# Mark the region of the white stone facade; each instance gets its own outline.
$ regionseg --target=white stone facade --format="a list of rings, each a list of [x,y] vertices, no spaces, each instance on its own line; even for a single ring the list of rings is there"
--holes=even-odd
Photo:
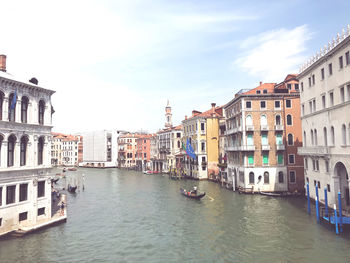
[[[55,91],[44,89],[32,83],[19,81],[12,76],[3,71],[0,71],[0,177],[0,235],[16,230],[23,226],[32,226],[42,219],[49,219],[51,216],[51,182],[49,174],[51,167],[51,113],[52,115],[51,96]],[[17,100],[13,100],[14,94],[17,94]],[[11,110],[11,104],[15,105]]]
[[[331,207],[335,202],[337,205],[337,194],[339,190],[342,195],[342,206],[344,210],[350,211],[350,200],[349,191],[350,183],[348,174],[350,170],[350,67],[350,26],[346,33],[345,30],[324,49],[304,65],[300,74],[298,77],[301,85],[301,106],[303,137],[303,147],[298,149],[298,153],[304,156],[305,166],[305,181],[310,183],[310,196],[315,200],[315,187],[319,187],[319,200],[324,203],[324,188],[328,193],[328,203]]]

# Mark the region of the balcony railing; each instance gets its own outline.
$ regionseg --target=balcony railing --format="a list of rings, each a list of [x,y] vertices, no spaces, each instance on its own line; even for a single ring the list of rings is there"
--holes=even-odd
[[[330,153],[330,148],[327,146],[313,146],[311,147],[298,147],[298,154],[301,155],[307,155],[318,156],[322,156],[329,155]]]
[[[242,145],[240,146],[229,146],[225,147],[225,151],[255,151],[255,146],[253,145]]]
[[[276,150],[285,150],[285,145],[283,144],[276,144]]]
[[[246,125],[246,131],[254,131],[254,126],[252,125]]]
[[[261,145],[261,150],[264,151],[269,151],[270,149],[270,145]]]
[[[275,129],[276,131],[280,131],[284,130],[284,126],[282,125],[275,125]]]
[[[260,128],[261,131],[268,131],[269,128],[268,125],[261,125]]]

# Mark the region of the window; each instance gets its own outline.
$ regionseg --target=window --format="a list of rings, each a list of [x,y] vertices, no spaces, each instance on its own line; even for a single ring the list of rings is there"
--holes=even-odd
[[[256,94],[260,94],[261,92],[262,91],[258,90],[257,89]]]
[[[21,122],[23,123],[27,123],[27,118],[28,102],[28,98],[26,97],[22,97],[21,104]]]
[[[15,199],[16,185],[10,185],[12,186],[7,186],[6,189],[6,204],[10,204],[15,203]]]
[[[28,212],[23,212],[19,214],[19,221],[23,221],[27,220],[27,218]]]
[[[318,184],[318,188],[321,189],[320,181],[318,181],[317,184]]]
[[[322,108],[325,109],[326,107],[326,102],[325,95],[322,95]]]
[[[314,170],[319,171],[319,160],[315,160],[315,164],[316,168],[315,166],[316,169]]]
[[[265,109],[266,107],[266,101],[260,101],[260,107],[261,109]]]
[[[4,95],[0,90],[0,120],[2,120],[2,113],[3,107]]]
[[[278,109],[280,108],[280,101],[275,101],[275,108]]]
[[[325,75],[324,74],[324,68],[322,68],[321,71],[321,80],[324,80]]]
[[[20,166],[25,166],[26,164],[26,158],[27,146],[28,138],[26,136],[22,136],[20,146]]]
[[[330,92],[329,95],[330,102],[330,106],[333,106],[334,104],[334,99],[333,92]]]
[[[147,158],[147,153],[144,153],[144,158]]]
[[[304,130],[303,137],[303,146],[305,146],[306,148],[307,144],[307,138],[306,133]]]
[[[28,185],[27,183],[25,184],[20,184],[20,188],[19,199],[20,202],[25,201],[28,199]]]
[[[340,88],[340,95],[342,104],[345,100],[345,88],[343,87]]]
[[[331,189],[329,184],[327,184],[327,191],[330,192],[331,192]]]
[[[275,118],[275,124],[277,125],[281,125],[281,116],[280,115],[276,115]]]
[[[8,167],[14,166],[14,154],[16,138],[14,135],[10,135],[8,139],[8,151],[7,158],[8,156],[7,160],[8,159],[7,161]]]
[[[301,83],[301,90],[303,93],[304,90],[304,86],[302,81]]]
[[[304,165],[306,170],[308,170],[308,159],[306,158],[304,158]]]
[[[201,145],[201,151],[204,152],[205,150],[205,142],[202,142]]]
[[[263,165],[268,165],[269,161],[268,154],[263,154]]]
[[[45,207],[41,208],[39,208],[38,210],[38,214],[37,212],[38,216],[46,214],[45,213]]]
[[[176,135],[177,138],[181,138],[181,133],[177,133],[177,137]]]
[[[2,218],[0,218],[0,228],[2,224]]]
[[[317,147],[318,144],[318,140],[317,131],[318,130],[314,129],[314,143]]]
[[[295,90],[299,90],[299,84],[294,84]]]
[[[348,50],[345,54],[346,65],[349,65],[350,63],[350,57],[349,52]]]
[[[292,125],[292,117],[289,113],[287,116],[287,125]]]
[[[314,181],[314,185],[316,188],[317,183],[315,179]]]
[[[329,172],[329,161],[327,160],[325,160],[325,169],[328,174]]]
[[[303,103],[302,106],[302,116],[305,115],[305,107]]]
[[[280,183],[284,183],[284,176],[282,171],[281,170],[278,174],[278,182]]]
[[[247,145],[249,146],[254,145],[253,136],[254,135],[250,133],[248,134],[247,135]]]
[[[12,93],[9,95],[8,104],[8,120],[14,122],[15,120],[16,111],[16,107],[17,97],[14,96],[16,95]]]
[[[204,131],[205,129],[205,124],[203,123],[201,123],[201,131]]]
[[[342,69],[343,67],[343,56],[340,56],[339,59],[339,68]]]
[[[251,101],[246,101],[246,109],[251,109]]]
[[[291,90],[292,86],[291,84],[287,84],[287,89],[290,90]]]
[[[315,85],[315,75],[313,73],[312,78],[312,84]]]
[[[263,125],[267,125],[267,119],[266,115],[261,115],[260,123],[263,127]]]
[[[252,116],[251,115],[247,115],[246,118],[246,125],[253,125]]]
[[[309,105],[310,113],[314,112],[313,111],[312,101],[309,101]]]
[[[294,145],[293,134],[288,134],[288,145],[290,146]]]
[[[347,99],[349,102],[350,100],[350,85],[347,85],[347,96],[348,94]]]
[[[324,146],[328,146],[327,137],[327,129],[325,126],[323,129],[324,142]]]
[[[264,184],[269,184],[269,174],[266,170],[266,172],[264,172]]]
[[[42,100],[40,100],[39,103],[38,119],[39,124],[43,125],[44,123],[44,116],[45,106],[45,102]]]
[[[279,154],[277,155],[278,163],[279,165],[283,165],[284,161],[283,154]]]
[[[44,197],[45,195],[45,181],[39,181],[37,187],[37,197]]]
[[[267,94],[267,90],[265,88],[263,91],[263,94]]]
[[[286,108],[291,108],[291,101],[292,100],[288,99],[286,101]]]
[[[277,133],[276,136],[276,144],[278,145],[282,145],[283,143],[282,138],[282,134],[281,133]]]
[[[38,165],[42,165],[43,163],[43,155],[44,141],[44,137],[40,137],[38,141]]]
[[[294,164],[295,162],[295,155],[293,154],[289,154],[288,157],[289,164]]]
[[[329,71],[329,75],[332,75],[332,64],[331,62],[328,66]]]
[[[346,144],[346,127],[344,123],[342,126],[342,145],[345,146]]]
[[[333,125],[331,128],[331,145],[334,146],[335,144],[334,129]]]
[[[262,141],[262,145],[268,145],[268,141],[267,134],[266,132],[261,135]]]
[[[0,187],[0,206],[2,206],[2,189],[4,188]]]
[[[295,183],[296,181],[295,171],[289,171],[289,175],[290,183]]]
[[[255,182],[254,178],[255,180],[254,175],[254,174],[255,173],[251,172],[249,174],[249,184],[254,184],[254,180]]]
[[[177,144],[177,148],[178,148],[182,147],[180,145],[180,141],[178,141]]]
[[[312,82],[311,81],[311,77],[308,78],[309,87],[311,87]]]
[[[316,101],[314,98],[312,101],[313,108],[313,112],[317,111],[316,110]]]
[[[254,163],[254,155],[248,155],[248,165],[253,165]]]

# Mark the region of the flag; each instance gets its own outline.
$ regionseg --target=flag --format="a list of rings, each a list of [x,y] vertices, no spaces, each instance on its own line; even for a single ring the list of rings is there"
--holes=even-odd
[[[15,108],[17,99],[17,91],[16,89],[13,97],[11,103],[10,109],[13,110]]]
[[[190,143],[189,138],[187,140],[186,151],[187,155],[193,159],[195,160],[196,158],[196,156],[192,146]]]

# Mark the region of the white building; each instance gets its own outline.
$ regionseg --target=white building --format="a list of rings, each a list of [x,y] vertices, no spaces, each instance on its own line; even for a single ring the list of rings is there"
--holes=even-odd
[[[6,72],[6,56],[0,54],[0,176],[0,235],[24,228],[30,229],[44,223],[50,222],[52,214],[51,191],[51,179],[49,175],[51,168],[51,116],[52,112],[51,97],[54,91],[42,88],[37,85],[37,80],[33,79],[29,82],[19,80]]]
[[[100,168],[117,167],[118,151],[118,130],[108,131],[105,130],[101,131],[88,132],[83,134],[83,162],[78,165],[80,166],[95,167]]]
[[[349,181],[348,171],[350,170],[350,66],[350,26],[334,39],[303,66],[298,77],[301,87],[301,93],[300,97],[301,103],[302,124],[303,134],[303,147],[298,149],[298,153],[304,156],[305,177],[305,181],[310,183],[310,196],[315,199],[315,187],[320,188],[319,195],[320,202],[324,201],[324,187],[328,192],[329,206],[337,202],[337,194],[339,190],[342,195],[342,206],[344,210],[350,210]]]

